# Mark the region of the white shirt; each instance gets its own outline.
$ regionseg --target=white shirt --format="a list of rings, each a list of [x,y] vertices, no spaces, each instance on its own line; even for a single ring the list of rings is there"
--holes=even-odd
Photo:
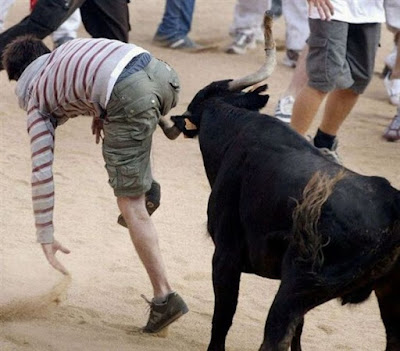
[[[330,0],[334,8],[334,14],[330,19],[344,22],[357,24],[358,23],[381,23],[385,22],[384,0]],[[310,18],[317,19],[321,19],[315,6],[311,6]]]

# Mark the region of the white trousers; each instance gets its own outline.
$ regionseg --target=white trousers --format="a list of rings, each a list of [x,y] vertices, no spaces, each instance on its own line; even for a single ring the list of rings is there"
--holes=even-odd
[[[8,13],[10,7],[14,4],[15,0],[1,0],[0,3],[0,32],[2,32],[4,28],[4,23]]]
[[[79,9],[77,9],[71,14],[69,18],[58,27],[57,30],[52,33],[52,38],[53,42],[55,42],[60,39],[64,37],[70,37],[75,39],[77,36],[77,32],[80,26],[81,22],[81,17]]]
[[[400,0],[385,0],[384,3],[385,12],[387,25],[390,30],[396,33],[396,32],[400,31]]]
[[[282,9],[286,24],[286,45],[287,49],[299,51],[302,50],[309,35],[308,12],[308,5],[306,0],[282,0]],[[231,25],[229,33],[233,35],[238,31],[242,31],[244,30],[253,32],[257,36],[263,33],[261,27],[263,20],[264,12],[271,8],[271,0],[237,0],[234,10],[233,24]],[[400,0],[391,0],[395,2]]]
[[[271,0],[237,0],[236,5],[235,3],[233,22],[228,33],[233,34],[239,31],[248,30],[260,33],[264,15],[265,11],[271,8]]]
[[[303,49],[306,43],[306,41],[309,35],[308,10],[308,4],[306,0],[282,0],[282,10],[286,25],[286,48],[290,50],[294,50],[299,51]],[[393,0],[398,1],[400,0]]]

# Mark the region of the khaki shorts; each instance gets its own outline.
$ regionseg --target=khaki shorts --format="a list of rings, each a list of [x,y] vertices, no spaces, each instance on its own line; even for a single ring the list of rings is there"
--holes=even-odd
[[[152,176],[150,162],[150,153],[153,135],[161,115],[165,115],[177,103],[180,86],[178,77],[174,70],[165,63],[154,58],[144,69],[129,76],[115,85],[106,109],[107,115],[104,127],[103,156],[106,164],[105,166],[109,176],[109,184],[113,187],[116,197],[127,196],[139,197],[151,188]]]
[[[352,24],[333,20],[331,21],[324,21],[317,19],[309,19],[310,31],[310,35],[307,42],[309,46],[309,53],[307,57],[307,71],[309,79],[308,85],[315,89],[324,92],[340,89],[350,89],[360,95],[366,88],[371,79],[373,74],[376,50],[377,50],[380,38],[380,23]]]

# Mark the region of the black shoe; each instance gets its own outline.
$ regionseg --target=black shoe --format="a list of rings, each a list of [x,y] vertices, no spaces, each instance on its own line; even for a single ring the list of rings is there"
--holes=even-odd
[[[146,192],[145,201],[146,208],[149,215],[151,216],[157,209],[160,205],[161,191],[160,184],[154,180],[153,181],[150,190]],[[117,223],[124,227],[128,228],[128,227],[125,220],[122,215],[123,214],[120,214],[117,219]]]
[[[166,301],[162,304],[157,304],[152,301],[147,300],[142,294],[142,296],[150,306],[150,313],[147,325],[143,328],[143,332],[148,333],[156,333],[160,331],[167,326],[189,311],[188,307],[184,301],[176,292],[172,292],[167,296]]]

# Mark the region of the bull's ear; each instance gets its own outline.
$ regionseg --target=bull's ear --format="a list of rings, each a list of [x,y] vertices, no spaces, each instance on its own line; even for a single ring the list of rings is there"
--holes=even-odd
[[[254,91],[250,92],[244,93],[240,95],[235,95],[234,98],[230,97],[229,99],[229,103],[236,107],[243,108],[254,111],[257,111],[264,107],[267,103],[269,98],[269,95],[262,95],[256,92],[257,91]]]
[[[173,121],[175,125],[185,136],[189,138],[193,138],[198,135],[198,130],[197,126],[196,126],[189,121],[188,123],[190,124],[190,128],[188,128],[186,124],[188,119],[188,115],[184,115],[180,116],[171,116],[171,120]]]
[[[184,132],[185,128],[185,116],[171,116],[171,119],[174,123],[177,128],[182,132]]]
[[[254,90],[251,90],[252,94],[253,93],[261,94],[259,93],[266,91],[268,89],[268,85],[266,84],[264,85],[256,87]]]

